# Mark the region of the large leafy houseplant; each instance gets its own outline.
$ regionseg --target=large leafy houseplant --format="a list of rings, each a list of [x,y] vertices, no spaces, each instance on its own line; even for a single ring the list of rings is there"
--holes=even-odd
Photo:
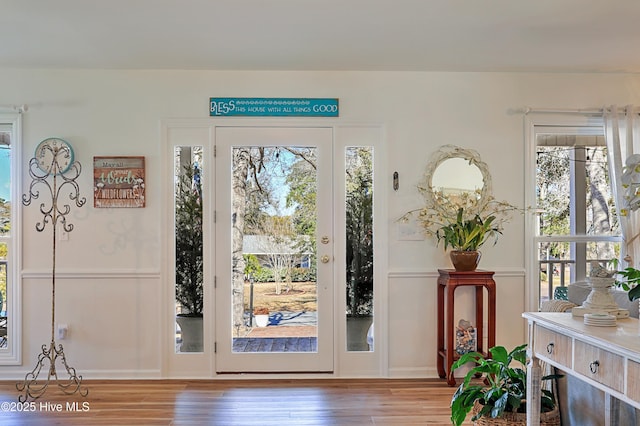
[[[471,420],[475,421],[484,416],[498,418],[509,412],[525,412],[526,402],[526,344],[522,344],[509,352],[502,346],[496,346],[489,349],[490,357],[486,357],[478,352],[470,352],[463,355],[452,365],[452,369],[458,368],[471,361],[476,365],[468,371],[463,382],[456,391],[452,398],[451,405],[451,420],[454,425],[460,426],[477,401],[481,407]],[[541,412],[550,412],[557,406],[552,392],[543,389],[541,397]],[[550,380],[560,377],[559,375],[543,376],[542,380]],[[471,380],[478,375],[482,375],[482,380]]]

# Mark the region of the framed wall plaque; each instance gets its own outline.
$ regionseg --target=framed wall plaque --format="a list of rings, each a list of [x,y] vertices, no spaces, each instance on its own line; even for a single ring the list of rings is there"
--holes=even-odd
[[[94,208],[132,208],[145,207],[145,156],[95,156],[93,160],[94,172]]]

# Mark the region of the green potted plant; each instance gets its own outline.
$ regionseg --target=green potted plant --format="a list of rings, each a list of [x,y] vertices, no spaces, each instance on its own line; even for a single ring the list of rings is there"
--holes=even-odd
[[[199,352],[203,350],[203,227],[202,192],[199,167],[195,163],[185,166],[177,184],[175,199],[175,235],[176,259],[175,268],[176,286],[176,300],[180,306],[181,310],[176,319],[181,330],[182,343],[180,350],[184,352]]]
[[[492,238],[496,244],[498,237],[502,234],[503,226],[511,220],[513,213],[517,211],[522,213],[526,211],[504,201],[497,201],[490,195],[480,200],[478,192],[468,192],[457,196],[446,195],[440,191],[434,191],[424,207],[408,211],[398,221],[408,223],[414,216],[426,235],[434,238],[438,245],[442,240],[445,250],[451,249],[450,256],[454,267],[459,271],[470,271],[475,270],[480,259],[479,248]]]
[[[526,425],[526,344],[522,344],[509,352],[502,346],[496,346],[489,349],[490,357],[486,357],[478,352],[470,352],[463,355],[452,365],[452,369],[458,368],[471,361],[476,365],[468,371],[463,382],[458,388],[452,398],[451,405],[451,420],[454,425],[459,426],[464,422],[469,412],[473,411],[472,421],[477,425],[490,424],[497,424],[499,418],[503,420],[505,425]],[[559,424],[559,412],[552,392],[543,389],[541,397],[541,424]],[[560,377],[560,375],[543,376],[542,380],[551,380]],[[478,380],[471,380],[479,375],[483,377]],[[489,424],[482,420],[494,419]]]
[[[451,247],[450,257],[456,270],[463,271],[468,271],[475,270],[480,258],[480,254],[479,249],[489,238],[493,238],[495,243],[501,231],[499,227],[494,224],[496,217],[495,215],[489,215],[483,218],[478,213],[467,217],[463,208],[458,208],[455,221],[444,224],[436,230],[435,234],[438,244],[442,241],[446,250]]]
[[[623,280],[617,280],[616,283],[620,288],[628,292],[628,296],[630,301],[640,299],[640,286],[637,284],[640,284],[640,270],[632,267],[628,267],[621,271],[617,271],[616,274],[623,276]]]

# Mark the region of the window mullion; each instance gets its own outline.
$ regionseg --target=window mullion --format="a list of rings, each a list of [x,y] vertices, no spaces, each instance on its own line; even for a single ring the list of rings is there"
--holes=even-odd
[[[581,146],[575,146],[572,152],[570,164],[571,176],[571,187],[570,191],[573,202],[570,205],[570,226],[572,235],[586,235],[586,214],[587,206],[586,202],[587,186],[586,161],[585,149]],[[586,243],[582,242],[573,242],[569,245],[572,256],[575,260],[575,267],[571,269],[571,282],[580,281],[585,280],[587,271],[586,264]]]

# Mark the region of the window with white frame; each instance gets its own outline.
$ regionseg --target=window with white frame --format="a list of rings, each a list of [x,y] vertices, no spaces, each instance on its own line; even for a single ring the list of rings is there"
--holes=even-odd
[[[18,311],[20,304],[19,266],[20,262],[20,216],[21,206],[19,192],[18,162],[20,157],[21,118],[19,114],[0,114],[0,365],[19,364],[21,350],[19,338],[20,334],[20,315]]]
[[[533,226],[533,248],[530,252],[530,264],[535,274],[529,282],[537,286],[531,293],[538,302],[556,297],[562,297],[562,291],[569,283],[585,281],[594,262],[604,264],[619,257],[621,239],[615,204],[609,179],[607,152],[603,126],[595,117],[554,117],[530,122],[529,150],[531,157],[530,173],[536,176],[530,181],[534,187],[529,198],[537,213]]]

